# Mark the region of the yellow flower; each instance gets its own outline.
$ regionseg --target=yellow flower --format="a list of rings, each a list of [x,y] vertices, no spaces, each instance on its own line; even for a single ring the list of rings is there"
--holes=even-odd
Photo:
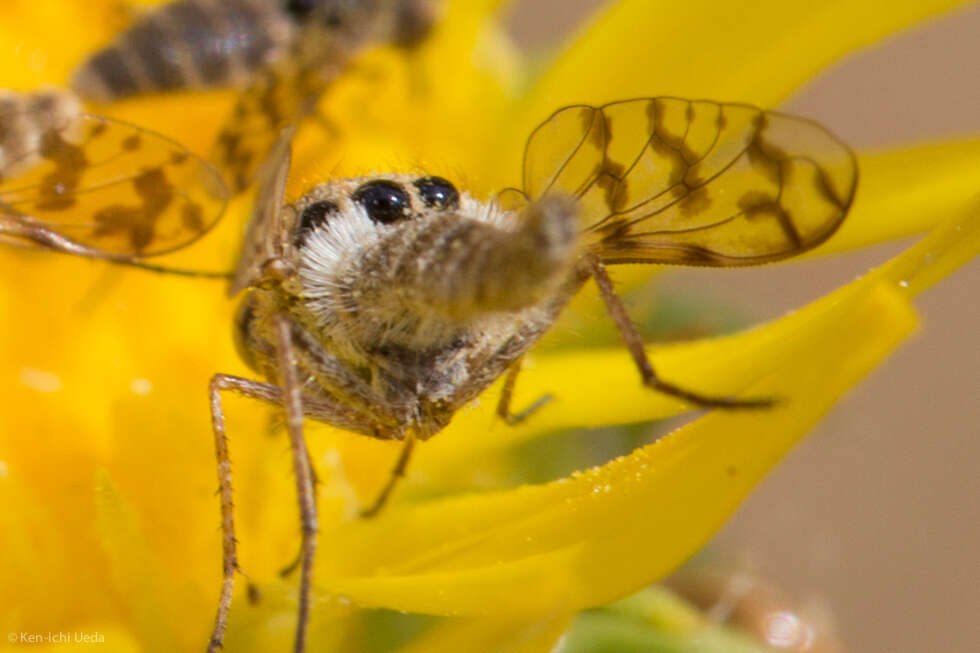
[[[820,249],[824,254],[930,229],[922,241],[881,268],[784,318],[732,336],[650,349],[660,372],[682,386],[725,395],[776,395],[786,399],[772,410],[710,413],[631,455],[551,483],[507,488],[503,454],[514,446],[559,429],[640,422],[676,414],[686,407],[642,388],[623,348],[543,350],[520,382],[517,406],[547,392],[559,400],[516,429],[502,426],[491,415],[498,387],[422,447],[392,505],[375,521],[356,520],[356,508],[374,496],[393,464],[397,447],[309,422],[307,433],[320,480],[321,529],[311,650],[358,650],[364,635],[359,609],[376,607],[461,618],[440,621],[405,649],[412,652],[454,650],[549,651],[574,612],[625,596],[657,580],[697,550],[761,478],[843,394],[917,327],[911,299],[980,251],[980,140],[860,154],[861,183],[856,205],[841,231]],[[207,639],[216,604],[221,548],[206,386],[215,371],[248,375],[229,339],[233,306],[218,283],[150,275],[78,259],[10,248],[0,256],[0,375],[5,401],[0,416],[0,552],[0,632],[99,632],[108,651],[199,650]],[[958,4],[939,0],[895,1],[885,13],[871,0],[824,3],[813,9],[786,2],[735,3],[619,1],[538,74],[532,74],[489,17],[500,2],[455,0],[431,40],[411,57],[384,49],[368,54],[319,107],[326,124],[307,124],[297,144],[292,194],[326,176],[423,168],[482,194],[515,182],[526,133],[558,106],[657,94],[717,98],[774,106],[817,71],[848,52]],[[259,605],[249,605],[239,582],[226,650],[285,651],[292,641],[295,583],[276,574],[298,551],[298,524],[287,448],[266,407],[231,398],[225,403],[234,469],[242,568],[263,592]],[[83,4],[17,0],[3,8],[0,36],[4,88],[64,82],[81,56],[109,38],[122,21],[110,0]],[[130,101],[97,109],[168,134],[204,153],[229,105],[230,93],[199,93]],[[248,199],[236,203],[215,233],[169,261],[212,268],[231,267]],[[585,296],[578,307],[597,313]]]

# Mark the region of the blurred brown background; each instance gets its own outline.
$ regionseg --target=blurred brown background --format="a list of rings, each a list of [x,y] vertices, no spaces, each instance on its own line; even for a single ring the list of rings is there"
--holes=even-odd
[[[920,653],[974,651],[980,638],[980,473],[980,262],[975,261],[918,300],[925,328],[846,398],[755,492],[712,544],[725,555],[806,601],[827,607],[848,650],[863,653]],[[943,19],[899,35],[871,51],[858,53],[827,71],[785,106],[789,111],[818,119],[857,148],[980,133],[980,2]],[[770,268],[729,271],[678,271],[665,276],[665,284],[742,307],[760,319],[773,317],[813,299],[875,266],[909,244],[899,242],[836,258],[783,265],[775,276]],[[512,32],[523,47],[560,43],[561,35],[584,19],[599,0],[523,0],[511,15]]]

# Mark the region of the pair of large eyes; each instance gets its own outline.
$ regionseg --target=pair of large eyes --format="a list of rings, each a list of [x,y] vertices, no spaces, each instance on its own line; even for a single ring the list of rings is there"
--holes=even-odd
[[[351,196],[352,200],[363,207],[369,218],[374,222],[382,224],[390,224],[411,217],[414,213],[410,194],[398,183],[388,180],[372,180],[361,185]],[[427,207],[439,209],[455,208],[459,202],[459,193],[450,182],[440,177],[432,176],[416,179],[413,183],[418,196]],[[321,200],[306,207],[300,216],[297,233],[299,239],[327,221],[329,215],[339,210],[336,204],[327,200]]]
[[[374,180],[364,184],[353,193],[352,199],[363,207],[372,221],[384,224],[390,224],[405,218],[411,217],[413,210],[410,194],[397,183],[387,180]],[[419,196],[427,207],[436,209],[455,208],[458,204],[458,192],[450,182],[440,177],[423,177],[413,182]]]

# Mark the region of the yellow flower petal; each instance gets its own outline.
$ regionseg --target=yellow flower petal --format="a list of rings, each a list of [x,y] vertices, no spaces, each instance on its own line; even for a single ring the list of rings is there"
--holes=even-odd
[[[113,33],[125,25],[126,17],[119,11],[120,4],[109,0],[98,0],[83,3],[63,2],[56,0],[10,0],[4,2],[0,24],[0,61],[4,62],[3,87],[24,90],[31,89],[43,84],[62,84],[67,80],[75,66],[92,50],[110,39]]]
[[[134,510],[119,492],[104,469],[97,469],[96,474],[96,497],[98,528],[110,565],[112,579],[122,600],[127,622],[131,623],[142,641],[156,642],[162,649],[175,650],[186,648],[207,638],[206,630],[187,627],[188,617],[196,613],[186,601],[188,597],[180,595],[173,584],[173,578],[166,574],[143,534]],[[199,595],[196,602],[198,610],[205,607]]]
[[[345,594],[361,604],[444,614],[476,614],[582,608],[610,601],[659,578],[688,556],[709,537],[757,481],[815,423],[843,391],[858,380],[916,326],[915,313],[892,287],[879,284],[862,284],[802,327],[792,351],[773,356],[762,355],[757,363],[769,373],[751,388],[755,393],[784,395],[786,402],[768,411],[715,412],[624,458],[556,483],[493,494],[450,500],[390,514],[373,523],[362,522],[325,534],[318,579],[322,589]],[[514,593],[514,587],[534,588],[533,592]]]
[[[660,577],[688,556],[708,538],[758,480],[792,447],[839,397],[916,328],[917,318],[907,299],[980,252],[980,206],[955,217],[892,262],[776,324],[791,345],[757,351],[755,361],[760,377],[748,387],[753,394],[782,396],[786,400],[768,411],[715,411],[626,457],[558,482],[485,495],[446,500],[391,513],[375,522],[359,522],[326,534],[317,577],[322,588],[342,593],[362,604],[441,614],[477,614],[574,609],[608,602]],[[513,587],[533,587],[536,591],[514,594]]]
[[[257,603],[253,603],[240,594],[230,616],[224,650],[236,653],[262,653],[291,650],[295,629],[296,611],[295,582],[280,580],[274,583],[261,585]],[[311,618],[307,651],[355,651],[362,650],[358,643],[361,637],[356,607],[329,599],[316,601]],[[210,627],[210,622],[200,616],[213,614],[210,610],[201,613],[195,623],[199,622]],[[204,638],[185,650],[194,651],[201,650]]]
[[[598,103],[638,96],[661,95],[753,102],[761,106],[773,106],[814,75],[846,53],[879,40],[900,29],[967,3],[962,0],[901,0],[889,4],[887,12],[874,0],[833,0],[811,4],[765,0],[749,3],[721,3],[708,0],[677,2],[670,0],[626,0],[614,3],[550,66],[526,99],[523,110],[542,118],[557,106],[579,102]]]
[[[912,297],[916,296],[975,258],[980,251],[980,195],[972,204],[944,223],[903,254],[872,273],[874,278],[891,283]]]
[[[0,476],[0,513],[5,516],[4,526],[0,531],[0,548],[4,553],[5,564],[0,565],[0,585],[5,593],[18,597],[20,601],[5,601],[0,612],[0,626],[6,631],[31,630],[47,631],[51,618],[64,623],[72,623],[75,617],[73,607],[60,602],[51,605],[48,614],[38,614],[29,606],[44,605],[44,599],[54,587],[81,592],[83,584],[77,585],[73,582],[77,570],[89,581],[96,580],[100,568],[93,578],[77,565],[77,549],[66,545],[59,516],[48,497],[38,496],[39,492],[28,486],[29,475],[18,469],[8,470],[8,460],[3,460],[3,472]]]

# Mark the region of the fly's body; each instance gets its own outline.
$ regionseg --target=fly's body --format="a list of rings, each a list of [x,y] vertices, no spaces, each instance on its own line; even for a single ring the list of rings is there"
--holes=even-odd
[[[110,44],[90,56],[76,71],[71,86],[85,99],[106,102],[140,94],[181,90],[247,86],[258,71],[294,56],[300,49],[316,47],[303,40],[328,38],[341,41],[341,48],[356,50],[362,40],[381,40],[404,44],[414,43],[424,35],[433,19],[431,7],[422,0],[175,0],[140,16]],[[322,64],[329,67],[336,55],[324,54]]]
[[[111,44],[95,53],[79,67],[73,80],[73,88],[86,98],[105,102],[142,93],[244,85],[256,70],[282,56],[298,31],[300,17],[275,4],[258,0],[177,0],[143,15]]]

